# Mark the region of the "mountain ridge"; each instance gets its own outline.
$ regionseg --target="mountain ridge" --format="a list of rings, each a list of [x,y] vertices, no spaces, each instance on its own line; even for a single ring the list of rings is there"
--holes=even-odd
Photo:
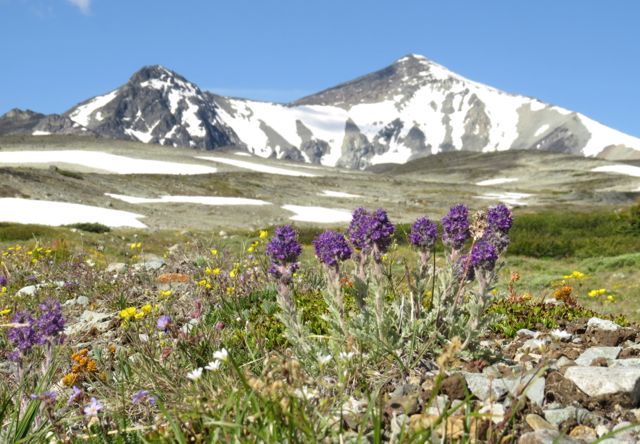
[[[285,104],[222,96],[200,88],[179,74],[160,65],[144,66],[133,74],[126,83],[111,91],[84,101],[59,115],[25,115],[13,111],[0,118],[0,134],[82,134],[180,147],[211,149],[234,145],[261,156],[358,169],[382,163],[399,163],[441,152],[458,151],[484,152],[517,149],[532,149],[600,157],[635,159],[640,158],[640,140],[605,126],[581,114],[525,96],[507,93],[463,77],[420,55],[410,54],[381,69]]]

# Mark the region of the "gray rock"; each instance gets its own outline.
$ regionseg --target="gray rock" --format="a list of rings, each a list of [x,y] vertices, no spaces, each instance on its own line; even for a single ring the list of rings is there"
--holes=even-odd
[[[85,310],[77,321],[68,325],[65,329],[65,335],[72,336],[76,334],[88,332],[94,328],[100,332],[106,332],[109,328],[110,322],[113,318],[114,314],[110,313],[104,313]]]
[[[523,337],[537,338],[540,334],[540,332],[535,331],[528,329],[521,329],[516,332],[517,337],[518,336]]]
[[[90,303],[88,297],[84,296],[77,296],[79,297],[68,300],[63,303],[63,306],[75,306],[77,305],[82,306],[86,306]]]
[[[106,272],[111,273],[119,273],[117,274],[124,272],[127,268],[127,264],[123,263],[112,263],[107,266],[106,271]]]
[[[567,369],[564,376],[575,384],[585,393],[590,396],[595,396],[608,395],[620,393],[627,393],[631,395],[636,405],[640,399],[640,368],[628,368],[618,367],[614,368],[604,367],[594,367],[574,366]]]
[[[21,296],[33,296],[41,286],[41,284],[35,284],[37,285],[32,285],[26,286],[22,288],[17,291],[16,295]]]
[[[587,326],[594,329],[615,331],[622,327],[612,321],[602,319],[595,317],[588,319]]]
[[[640,368],[640,358],[628,358],[626,359],[613,359],[609,361],[609,367],[615,368],[619,367],[626,368],[636,368],[634,367]]]
[[[156,255],[150,254],[145,254],[138,263],[134,265],[134,269],[138,270],[153,271],[158,270],[166,265],[166,263],[163,259]]]
[[[498,400],[507,394],[515,397],[521,394],[523,390],[527,398],[537,405],[542,405],[544,397],[545,378],[528,374],[506,378],[500,378],[485,374],[469,373],[463,373],[470,391],[479,399],[483,401],[490,400]]]
[[[544,350],[548,342],[546,339],[537,339],[533,338],[535,339],[530,339],[525,342],[521,347],[522,352],[523,351],[540,351]]]
[[[585,350],[575,361],[578,366],[590,366],[592,361],[597,358],[604,358],[608,360],[617,358],[617,357],[621,350],[621,347],[607,347],[601,346],[599,347],[591,347]]]
[[[563,436],[557,431],[542,429],[524,434],[518,439],[518,444],[582,444],[584,441],[572,439],[572,438]]]

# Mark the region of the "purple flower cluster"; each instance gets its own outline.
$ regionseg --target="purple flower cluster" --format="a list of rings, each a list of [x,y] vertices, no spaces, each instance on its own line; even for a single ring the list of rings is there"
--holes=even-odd
[[[274,263],[285,264],[296,262],[302,250],[298,240],[297,234],[291,225],[285,225],[276,228],[274,236],[266,246],[266,253]]]
[[[500,231],[507,233],[512,226],[513,222],[512,214],[508,207],[501,203],[496,206],[489,208],[487,212],[487,221],[490,226]]]
[[[11,357],[19,356],[20,353],[25,353],[30,350],[33,346],[38,345],[43,343],[43,339],[36,328],[36,322],[28,311],[19,311],[14,314],[11,320],[13,324],[20,325],[10,329],[7,334],[8,339],[13,343],[19,353]]]
[[[423,251],[428,251],[432,249],[435,244],[437,237],[437,225],[426,217],[422,217],[417,219],[411,228],[411,231],[409,235],[409,240],[414,246]]]
[[[0,287],[6,286],[8,281],[7,282],[7,278],[3,275],[0,275]]]
[[[357,208],[353,213],[351,222],[348,229],[348,235],[351,242],[358,250],[368,253],[376,246],[378,255],[384,253],[390,245],[395,228],[393,224],[389,221],[388,216],[385,210],[380,208],[371,213],[363,208]]]
[[[39,305],[40,313],[40,317],[36,319],[27,311],[16,312],[12,318],[12,323],[19,325],[12,328],[7,333],[8,338],[15,347],[15,351],[9,354],[9,358],[17,362],[22,355],[28,352],[32,347],[50,342],[61,341],[65,323],[62,313],[60,303],[54,300],[49,300]]]
[[[52,338],[63,332],[65,323],[60,304],[59,302],[51,299],[39,305],[39,307],[41,314],[37,321],[37,329],[42,336]]]
[[[504,204],[500,204],[487,210],[487,218],[488,226],[482,239],[494,246],[498,253],[504,252],[508,247],[510,240],[508,233],[512,226],[513,220],[511,211]]]
[[[488,242],[481,240],[474,244],[470,254],[470,265],[475,269],[481,269],[489,271],[493,269],[498,258],[498,253],[495,247]]]
[[[339,263],[351,257],[352,251],[343,235],[335,231],[327,230],[316,237],[313,242],[316,255],[322,263],[330,267],[334,267]]]
[[[443,242],[455,250],[459,250],[464,244],[470,235],[469,229],[468,210],[466,206],[461,203],[450,208],[449,213],[442,219],[443,233]]]
[[[272,261],[269,272],[279,279],[283,277],[290,278],[290,275],[297,270],[299,266],[297,260],[302,250],[300,243],[298,241],[298,235],[291,225],[285,225],[276,228],[274,236],[266,246],[266,253]]]

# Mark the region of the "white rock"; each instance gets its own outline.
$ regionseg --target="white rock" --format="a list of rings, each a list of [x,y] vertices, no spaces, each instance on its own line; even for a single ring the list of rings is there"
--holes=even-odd
[[[529,339],[521,346],[521,350],[526,351],[543,351],[545,348],[547,344],[547,340],[543,339]]]
[[[585,350],[575,361],[577,366],[590,366],[592,361],[597,358],[616,359],[621,350],[621,347],[615,347],[600,346],[596,347],[591,347]]]
[[[624,368],[635,367],[640,368],[640,358],[628,358],[626,359],[614,359],[609,361],[609,367],[620,367]]]
[[[125,271],[127,267],[127,264],[123,263],[111,263],[106,267],[106,272],[111,273],[121,273]]]
[[[69,325],[65,329],[65,335],[69,336],[80,333],[89,331],[95,327],[100,332],[104,332],[108,330],[110,322],[114,315],[109,313],[104,313],[85,310],[80,317],[80,319],[74,323]]]
[[[486,415],[490,420],[496,424],[501,423],[504,419],[505,411],[505,407],[499,403],[490,402],[484,403],[479,412],[481,414]]]
[[[588,319],[587,326],[595,329],[604,330],[608,330],[613,331],[617,330],[621,327],[613,321],[601,319],[596,317]]]
[[[526,337],[537,338],[540,334],[540,332],[534,331],[527,329],[521,329],[516,332],[517,336]]]
[[[585,393],[590,396],[596,396],[620,393],[630,393],[635,401],[640,400],[640,368],[620,368],[575,366],[567,368],[564,377],[572,381]]]

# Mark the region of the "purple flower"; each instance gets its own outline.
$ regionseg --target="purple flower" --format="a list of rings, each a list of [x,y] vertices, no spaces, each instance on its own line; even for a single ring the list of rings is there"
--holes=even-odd
[[[494,246],[498,254],[503,253],[507,248],[510,242],[509,236],[507,233],[493,227],[494,226],[488,226],[481,240],[485,241]]]
[[[437,225],[426,217],[421,217],[416,220],[412,226],[409,236],[409,240],[411,244],[423,251],[428,251],[432,249],[437,238]]]
[[[328,230],[319,235],[313,242],[316,255],[322,263],[330,267],[334,267],[340,262],[345,260],[351,257],[352,252],[343,234],[334,231]]]
[[[470,265],[476,269],[492,270],[493,269],[498,258],[498,254],[495,247],[489,243],[481,240],[474,244],[470,254],[471,258]]]
[[[278,279],[283,279],[289,282],[292,274],[299,268],[297,260],[302,251],[296,232],[291,225],[285,225],[276,228],[274,236],[266,246],[266,253],[272,261],[268,271]]]
[[[297,238],[297,233],[291,225],[285,225],[276,228],[274,236],[266,246],[266,252],[273,262],[281,264],[296,262],[302,250]]]
[[[172,322],[172,320],[170,316],[166,315],[163,315],[158,318],[157,323],[157,329],[159,330],[166,331],[170,326]]]
[[[512,214],[508,207],[501,203],[496,206],[489,208],[487,212],[487,219],[489,226],[494,228],[504,233],[508,232],[512,226],[513,222]]]
[[[62,314],[60,303],[52,299],[50,299],[39,305],[41,314],[37,321],[37,328],[40,334],[41,335],[50,338],[57,336],[64,331],[65,320]]]
[[[57,399],[57,393],[53,391],[46,391],[39,394],[40,395],[33,394],[29,397],[32,399],[37,399],[45,403],[46,404],[50,404],[54,403]]]
[[[103,410],[104,407],[96,398],[92,397],[89,404],[84,407],[83,411],[85,415],[90,417],[93,416],[97,416],[99,412]]]
[[[379,208],[372,213],[363,208],[357,208],[353,213],[351,222],[348,229],[348,235],[351,242],[356,248],[366,253],[370,252],[376,246],[378,254],[383,254],[390,245],[395,228],[389,220],[385,209]]]
[[[82,396],[82,392],[78,387],[74,385],[72,388],[72,392],[68,399],[67,404],[69,405],[73,403],[78,401]]]
[[[469,229],[468,210],[466,206],[461,203],[450,208],[449,213],[442,219],[443,233],[443,241],[448,245],[455,250],[457,250],[461,248],[470,235]]]
[[[156,398],[150,394],[148,390],[140,390],[133,394],[131,399],[133,404],[138,404],[146,401],[147,402],[152,405],[156,405]]]
[[[35,345],[42,344],[44,341],[41,335],[36,328],[36,324],[31,314],[27,311],[19,311],[21,312],[16,312],[12,318],[12,323],[21,325],[20,326],[11,328],[7,334],[8,338],[13,344],[22,355],[27,352]]]
[[[0,287],[6,286],[8,281],[7,282],[7,278],[3,275],[0,275]]]

